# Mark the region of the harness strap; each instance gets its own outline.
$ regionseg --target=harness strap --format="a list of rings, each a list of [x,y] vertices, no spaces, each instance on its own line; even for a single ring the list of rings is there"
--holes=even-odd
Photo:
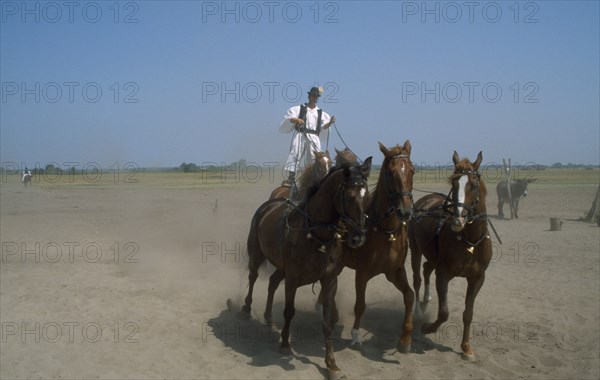
[[[298,118],[302,119],[304,122],[303,126],[296,128],[300,132],[312,134],[319,135],[321,131],[322,117],[322,109],[319,108],[317,111],[318,115],[317,125],[317,129],[315,130],[310,130],[306,128],[306,120],[307,108],[307,104],[306,103],[300,105],[300,112]]]

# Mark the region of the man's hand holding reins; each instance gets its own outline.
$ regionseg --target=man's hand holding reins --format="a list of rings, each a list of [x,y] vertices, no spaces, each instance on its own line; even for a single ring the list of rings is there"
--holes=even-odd
[[[323,126],[324,129],[328,129],[331,125],[335,123],[336,119],[335,116],[331,116],[331,118],[329,122]]]

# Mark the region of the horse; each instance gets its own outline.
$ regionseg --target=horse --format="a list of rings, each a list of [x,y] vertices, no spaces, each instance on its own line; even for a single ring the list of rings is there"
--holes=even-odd
[[[277,268],[269,280],[267,303],[265,308],[264,317],[267,323],[272,323],[271,314],[274,294],[280,282],[285,278],[285,303],[284,314],[285,322],[281,334],[281,350],[287,353],[291,351],[289,341],[290,324],[295,312],[294,304],[296,292],[298,287],[320,281],[324,297],[323,318],[323,330],[326,346],[325,362],[331,378],[339,376],[341,372],[335,361],[332,342],[333,324],[331,316],[331,309],[337,289],[337,277],[343,268],[341,260],[341,235],[345,233],[349,245],[358,247],[365,243],[365,221],[363,205],[363,198],[367,190],[367,181],[370,171],[372,158],[368,157],[361,166],[331,170],[329,174],[317,185],[310,189],[305,201],[289,209],[286,199],[272,199],[262,204],[255,213],[252,220],[247,243],[249,262],[249,289],[240,315],[245,318],[250,318],[253,290],[260,266],[267,260]]]
[[[408,250],[407,233],[407,222],[411,216],[413,203],[412,194],[414,167],[410,159],[411,149],[410,141],[406,140],[403,146],[388,148],[379,141],[379,147],[384,156],[376,187],[365,199],[365,206],[368,226],[366,242],[362,247],[355,249],[345,243],[343,250],[342,262],[345,266],[355,270],[355,281],[356,297],[354,309],[355,318],[352,330],[352,345],[357,344],[362,345],[359,333],[361,318],[366,308],[365,297],[368,281],[377,275],[382,274],[402,292],[405,306],[405,316],[402,330],[397,345],[399,351],[405,353],[410,351],[413,330],[412,315],[414,300],[414,294],[407,279],[405,264]]]
[[[313,163],[307,166],[300,176],[298,180],[297,192],[299,193],[298,199],[304,199],[309,188],[319,183],[320,180],[326,176],[331,167],[332,162],[328,151],[322,152],[318,151],[314,151],[315,158]],[[284,198],[289,198],[291,193],[291,187],[282,185],[273,190],[269,198],[269,199]]]
[[[452,157],[455,169],[449,180],[452,189],[447,197],[442,194],[429,194],[418,200],[408,225],[408,235],[411,252],[411,263],[413,271],[413,280],[417,303],[419,307],[419,292],[421,283],[420,266],[422,255],[427,259],[423,266],[425,281],[424,304],[430,300],[429,290],[431,273],[435,269],[436,281],[436,288],[439,306],[437,318],[433,323],[423,323],[421,330],[424,334],[434,333],[449,317],[447,302],[448,282],[455,277],[465,277],[467,281],[467,288],[463,321],[464,326],[461,344],[464,360],[474,360],[475,355],[470,343],[470,328],[473,316],[474,301],[485,280],[485,273],[492,257],[492,248],[487,225],[488,221],[485,202],[487,191],[479,171],[483,153],[479,152],[475,162],[471,162],[467,159],[460,160],[456,150]]]
[[[347,147],[341,151],[334,147],[335,153],[336,151],[335,166],[336,168],[340,168],[344,166],[355,166],[359,164],[357,156]]]

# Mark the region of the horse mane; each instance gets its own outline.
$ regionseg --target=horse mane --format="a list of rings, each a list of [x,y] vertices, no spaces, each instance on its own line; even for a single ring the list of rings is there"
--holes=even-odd
[[[339,168],[333,167],[329,169],[329,171],[326,176],[319,180],[312,183],[311,186],[307,187],[303,202],[305,203],[309,201],[321,187],[327,180],[328,178],[336,172],[343,168]]]

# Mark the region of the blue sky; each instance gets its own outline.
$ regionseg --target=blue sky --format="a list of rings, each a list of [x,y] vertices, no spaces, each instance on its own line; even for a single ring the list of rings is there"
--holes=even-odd
[[[145,1],[1,1],[0,6],[1,162],[32,165],[36,163],[95,162],[103,166],[134,161],[138,166],[177,166],[182,162],[285,162],[291,136],[277,132],[286,109],[306,100],[305,93],[314,83],[327,87],[319,105],[337,118],[337,128],[351,148],[361,156],[374,155],[379,162],[378,140],[389,146],[411,139],[414,163],[449,163],[454,150],[473,158],[482,149],[485,162],[499,162],[511,156],[513,162],[547,164],[558,162],[600,164],[600,104],[599,1],[452,2],[392,1],[259,1],[255,2]],[[328,147],[344,148],[339,138],[332,133]]]

